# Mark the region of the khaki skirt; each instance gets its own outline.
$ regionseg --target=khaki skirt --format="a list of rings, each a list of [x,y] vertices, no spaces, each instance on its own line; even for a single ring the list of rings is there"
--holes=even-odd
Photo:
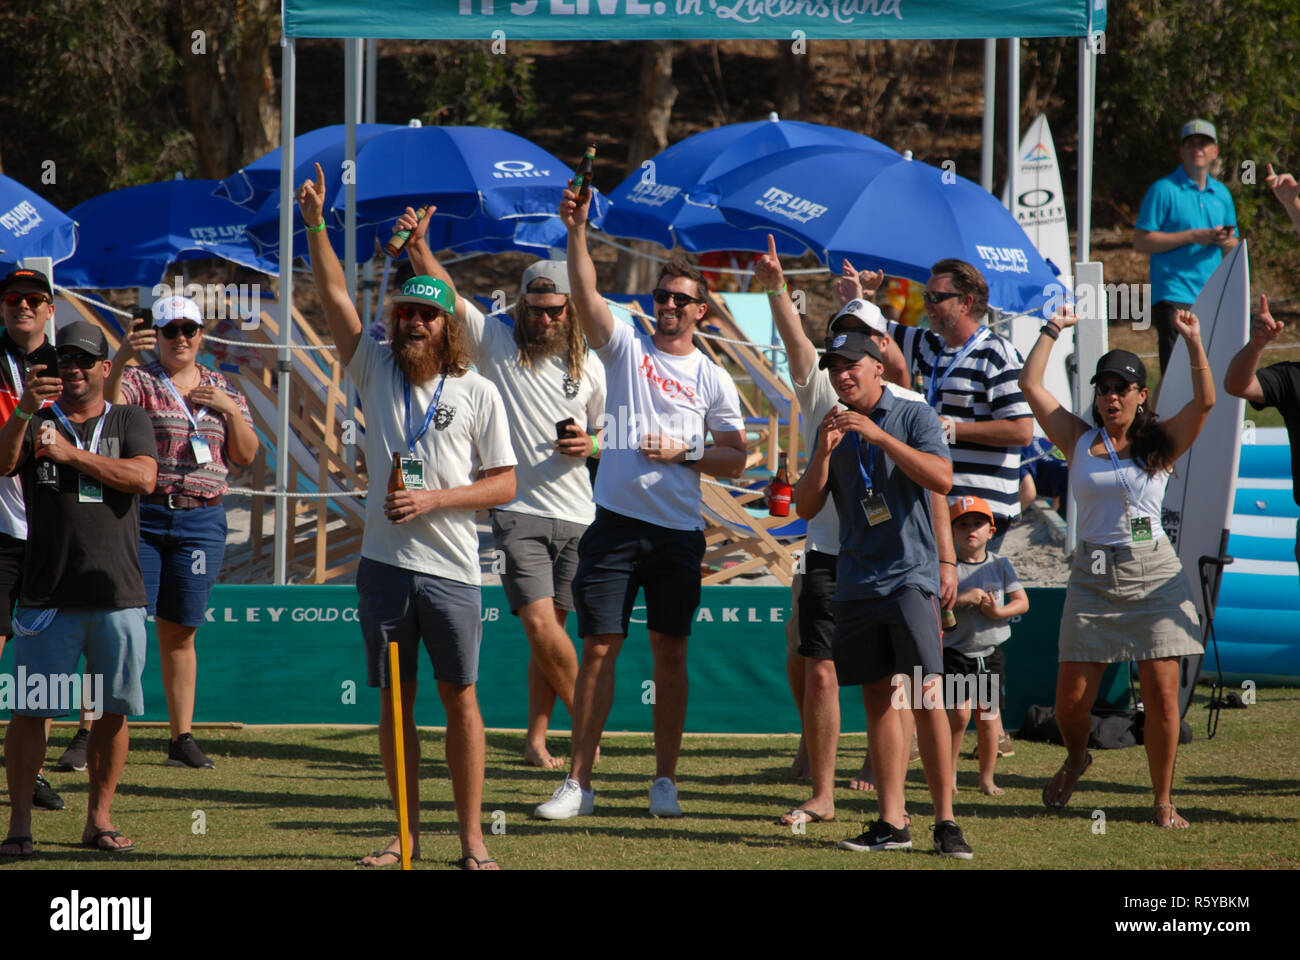
[[[1189,584],[1175,550],[1165,536],[1151,543],[1128,547],[1109,547],[1085,542],[1076,549],[1068,583],[1059,641],[1059,661],[1118,662],[1204,654],[1199,620]]]

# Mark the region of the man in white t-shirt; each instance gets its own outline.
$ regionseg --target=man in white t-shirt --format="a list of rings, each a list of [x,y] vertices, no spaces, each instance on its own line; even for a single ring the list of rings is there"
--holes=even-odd
[[[501,396],[491,382],[469,370],[471,359],[463,329],[455,317],[455,291],[442,281],[428,276],[412,277],[392,300],[391,350],[364,334],[337,257],[323,232],[324,173],[317,163],[316,180],[303,183],[297,198],[306,224],[315,283],[336,347],[357,387],[366,417],[366,456],[371,487],[357,580],[361,629],[365,643],[369,686],[381,688],[380,749],[390,790],[397,805],[397,764],[387,651],[389,643],[398,643],[409,844],[413,857],[419,854],[419,747],[413,715],[419,643],[424,639],[447,718],[446,753],[459,821],[462,869],[496,869],[482,839],[481,818],[486,742],[475,690],[481,634],[480,568],[474,512],[509,502],[515,494],[514,463]],[[362,866],[390,866],[400,861],[400,837],[358,862]],[[402,486],[383,498],[381,485],[391,466],[400,469]]]
[[[557,695],[571,714],[579,659],[566,630],[567,613],[573,609],[572,582],[577,565],[579,539],[595,516],[587,458],[600,453],[594,427],[606,404],[604,367],[588,347],[571,301],[567,267],[563,262],[542,260],[526,268],[511,325],[485,315],[463,295],[456,298],[456,314],[464,328],[478,370],[499,388],[507,411],[512,445],[517,456],[515,500],[493,511],[494,541],[504,560],[502,583],[512,613],[520,618],[531,649],[528,670],[529,708],[524,757],[527,764],[553,769],[563,764],[546,749],[546,734]],[[452,282],[424,239],[430,217],[417,221],[409,209],[396,226],[411,231],[407,249],[415,271]]]
[[[738,395],[729,375],[692,346],[693,333],[707,311],[708,288],[698,270],[684,260],[669,261],[661,271],[654,294],[656,331],[647,336],[616,320],[597,290],[595,268],[586,245],[587,206],[566,190],[559,214],[568,229],[568,268],[574,303],[587,339],[605,364],[608,392],[601,424],[605,441],[595,492],[596,516],[580,544],[574,590],[583,654],[575,691],[573,756],[568,778],[534,814],[545,819],[564,819],[592,812],[591,768],[613,697],[615,661],[625,637],[638,590],[644,587],[647,624],[654,663],[653,713],[657,770],[649,792],[651,816],[680,816],[675,779],[687,702],[686,645],[700,597],[700,566],[704,550],[703,520],[700,511],[700,473],[737,478],[745,468],[746,448]],[[705,432],[712,432],[715,446],[705,450]]]
[[[791,626],[798,643],[796,651],[787,650],[787,670],[803,725],[802,741],[813,786],[811,799],[779,818],[783,826],[834,819],[834,768],[840,726],[839,685],[830,646],[834,627],[831,602],[835,591],[839,538],[839,518],[834,502],[830,498],[808,526],[803,571],[795,577]],[[815,448],[818,426],[841,403],[825,370],[819,368],[817,351],[795,308],[779,260],[773,236],[769,235],[769,252],[755,263],[755,277],[768,293],[775,325],[787,350],[791,382],[803,417],[801,443],[808,452]],[[867,299],[857,298],[849,300],[830,320],[829,331],[864,328],[883,353],[885,369],[900,372],[906,369],[890,336],[883,313]],[[934,524],[940,562],[941,602],[946,610],[956,595],[955,555],[946,516],[947,502],[943,495],[930,492],[932,511],[945,520]],[[855,783],[868,790],[876,782],[869,754]],[[896,397],[924,403],[923,396],[891,382],[883,386]],[[910,711],[900,711],[905,743],[914,742]],[[909,753],[903,752],[904,776]]]

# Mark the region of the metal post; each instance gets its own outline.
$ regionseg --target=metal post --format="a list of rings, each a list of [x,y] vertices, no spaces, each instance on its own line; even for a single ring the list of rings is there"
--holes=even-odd
[[[984,41],[984,86],[983,119],[981,143],[981,184],[986,191],[993,192],[996,80],[996,39],[989,38]]]
[[[283,37],[282,43],[281,161],[280,192],[279,251],[280,349],[278,353],[278,424],[276,455],[276,491],[281,494],[287,491],[289,476],[290,446],[290,330],[292,322],[294,185],[294,148],[296,81],[296,54],[293,38]],[[278,495],[274,513],[274,581],[277,586],[286,584],[289,527],[287,498]]]
[[[345,154],[344,167],[345,205],[344,270],[349,296],[356,302],[357,286],[356,211],[355,163],[356,159],[356,129],[361,103],[360,83],[362,76],[359,62],[361,55],[361,40],[356,38],[345,39]]]
[[[1009,209],[1014,209],[1015,199],[1017,195],[1016,184],[1020,138],[1020,38],[1011,36],[1008,40],[1008,77],[1007,98],[1008,102],[1007,151],[1007,201]]]
[[[1088,261],[1090,257],[1090,239],[1094,111],[1095,85],[1093,79],[1096,63],[1090,37],[1079,40],[1078,115],[1078,135],[1079,143],[1077,193],[1078,213],[1076,218],[1077,228],[1077,256],[1080,261]]]

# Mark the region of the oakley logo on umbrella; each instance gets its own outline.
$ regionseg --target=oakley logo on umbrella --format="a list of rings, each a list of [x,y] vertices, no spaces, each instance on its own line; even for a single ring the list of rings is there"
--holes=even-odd
[[[802,224],[825,214],[830,208],[788,193],[775,187],[771,187],[754,203],[766,211]]]
[[[24,236],[44,221],[33,205],[27,201],[23,201],[0,216],[0,224],[10,231],[16,237]]]
[[[629,198],[629,202],[655,207],[661,206],[677,197],[681,191],[681,187],[642,180],[637,182]]]
[[[494,163],[494,171],[491,175],[497,179],[530,178],[541,178],[550,176],[550,170],[539,170],[531,162],[515,160],[504,160]]]
[[[997,272],[1029,273],[1029,265],[1028,258],[1024,250],[1020,248],[997,247],[977,245],[975,249],[982,260],[984,268]]]

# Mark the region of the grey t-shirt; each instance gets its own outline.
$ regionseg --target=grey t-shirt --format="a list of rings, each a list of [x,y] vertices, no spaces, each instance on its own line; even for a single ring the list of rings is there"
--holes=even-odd
[[[1010,620],[996,620],[987,616],[977,607],[964,605],[956,608],[957,628],[943,633],[944,649],[952,649],[968,657],[986,656],[1010,636]],[[969,563],[959,562],[957,568],[959,593],[975,588],[992,592],[999,607],[1005,604],[1009,593],[1023,589],[1010,561],[987,551],[983,563]]]

